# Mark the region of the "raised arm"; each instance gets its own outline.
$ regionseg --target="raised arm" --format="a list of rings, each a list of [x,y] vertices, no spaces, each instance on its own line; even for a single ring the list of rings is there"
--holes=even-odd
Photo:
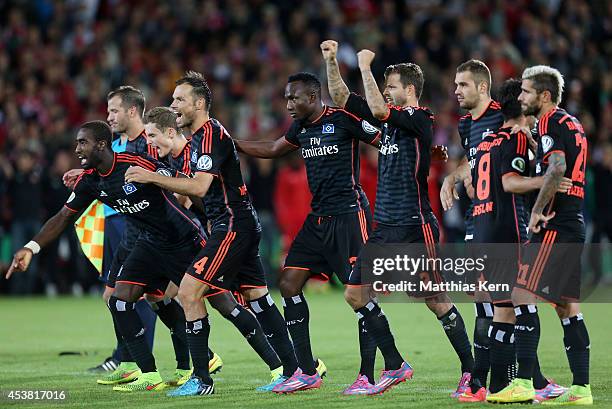
[[[274,158],[282,156],[297,149],[298,147],[288,141],[285,136],[284,136],[274,141],[256,141],[234,140],[237,150],[250,156],[262,158]]]
[[[349,89],[342,79],[339,68],[337,57],[338,43],[333,40],[326,40],[320,45],[324,60],[326,64],[327,78],[329,94],[332,99],[333,103],[337,106],[344,108],[347,102],[350,93]]]
[[[75,221],[80,212],[76,212],[66,207],[64,207],[46,222],[38,233],[33,238],[30,242],[16,252],[9,269],[5,275],[8,280],[14,271],[26,271],[34,254],[37,254],[40,250],[59,237],[64,230]]]
[[[369,50],[364,49],[357,53],[358,61],[366,96],[367,103],[374,117],[380,120],[388,119],[389,113],[389,109],[378,87],[371,70],[371,64],[376,54]]]

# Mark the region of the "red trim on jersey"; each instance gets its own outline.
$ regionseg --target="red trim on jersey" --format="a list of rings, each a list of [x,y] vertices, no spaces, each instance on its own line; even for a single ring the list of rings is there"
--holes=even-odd
[[[114,282],[117,283],[115,284],[122,283],[131,284],[139,286],[144,286],[148,285],[144,283],[129,281],[123,280],[118,280]]]
[[[69,207],[68,205],[64,204],[64,207],[68,209],[70,211],[77,213],[78,211]]]
[[[116,154],[116,158],[117,162],[122,163],[128,163],[137,165],[151,171],[155,171],[156,167],[154,163],[143,157],[131,154],[120,153]],[[100,175],[103,176],[108,176],[106,175]],[[114,164],[113,167],[114,169]]]
[[[570,118],[570,115],[569,114],[565,114],[558,122],[560,124],[561,124],[568,118]]]
[[[73,192],[76,188],[78,184],[86,174],[91,174],[96,170],[92,169],[86,169],[88,170],[84,170],[77,178],[74,185],[73,190]]]
[[[103,177],[106,177],[110,175],[113,171],[115,167],[116,161],[117,163],[118,157],[117,159],[118,154],[114,153],[113,154],[113,161],[112,165],[110,169],[107,173],[103,174],[98,171],[99,175]]]
[[[499,110],[502,108],[501,107],[497,101],[491,100],[488,105],[486,109],[477,117],[472,119],[472,121],[476,122],[477,121],[483,117],[487,112],[490,109],[495,110]]]
[[[293,269],[307,271],[311,271],[311,269],[309,268],[293,266],[285,266],[284,265],[283,270],[289,269]]]
[[[312,124],[313,124],[320,120],[326,113],[328,109],[329,108],[325,105],[324,105],[322,113],[317,118],[310,122]]]
[[[337,110],[349,115],[350,116],[354,119],[358,121],[362,121],[362,118],[361,118],[354,114],[345,110],[346,109],[341,108],[337,108]]]
[[[541,136],[545,135],[548,131],[548,122],[551,116],[556,112],[557,108],[556,106],[542,116],[538,124],[538,127],[540,136]]]

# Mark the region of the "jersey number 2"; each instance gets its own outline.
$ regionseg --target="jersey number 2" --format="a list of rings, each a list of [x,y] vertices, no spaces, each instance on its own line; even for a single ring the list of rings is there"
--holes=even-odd
[[[587,154],[587,138],[579,133],[575,133],[576,146],[580,149],[578,154],[573,168],[571,177],[572,181],[577,182],[584,184],[585,180],[585,173]]]

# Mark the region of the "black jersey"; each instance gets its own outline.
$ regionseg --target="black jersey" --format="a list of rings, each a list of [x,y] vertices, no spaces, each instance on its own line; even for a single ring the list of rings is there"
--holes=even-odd
[[[212,224],[211,231],[222,229],[228,231],[257,230],[261,229],[256,213],[253,207],[241,172],[238,154],[231,136],[218,120],[211,118],[191,137],[191,173],[202,172],[213,174],[214,179],[206,194],[202,199],[206,215]]]
[[[564,229],[584,229],[583,209],[586,165],[588,148],[587,141],[583,128],[580,122],[561,108],[554,108],[539,119],[537,126],[539,141],[536,159],[536,175],[544,175],[548,167],[548,161],[551,154],[556,152],[564,154],[567,168],[564,176],[571,179],[573,186],[567,193],[556,193],[552,201],[545,209],[545,213],[555,212],[555,216],[547,224],[549,228]]]
[[[488,135],[496,132],[503,124],[504,120],[500,104],[492,100],[485,111],[478,118],[473,118],[470,112],[459,119],[458,130],[461,144],[465,152],[468,161],[470,165],[470,170],[473,171],[475,163],[475,157],[478,145]],[[466,240],[471,239],[473,235],[472,206],[470,205],[465,216],[466,232]]]
[[[183,173],[184,175],[191,176],[191,156],[192,150],[190,140],[185,145],[182,150],[179,154],[175,156],[170,153],[165,157],[163,161],[168,164],[169,167],[174,170]]]
[[[325,106],[320,116],[312,122],[300,121],[294,121],[285,136],[286,141],[301,149],[301,153],[305,161],[309,186],[312,196],[311,206],[312,214],[319,216],[325,216],[356,212],[365,208],[369,205],[368,200],[361,186],[360,181],[359,140],[370,143],[380,134],[379,130],[364,120],[342,109]]]
[[[378,179],[374,220],[389,225],[421,225],[433,216],[429,200],[427,179],[429,174],[434,117],[429,109],[422,107],[398,107],[389,105],[389,116],[380,122],[373,116],[365,99],[355,94],[350,94],[345,108],[371,122],[375,125],[383,127],[378,158]]]
[[[473,233],[473,243],[521,243],[527,241],[527,218],[523,195],[514,194],[504,191],[502,180],[504,175],[514,173],[524,177],[529,175],[528,142],[524,133],[510,134],[510,128],[502,128],[495,134],[488,134],[476,148],[475,165],[472,171],[472,185],[474,189],[474,194],[472,215],[474,228]]]
[[[152,158],[129,153],[115,153],[112,167],[108,173],[102,174],[93,169],[87,170],[80,176],[75,185],[73,192],[65,203],[65,207],[74,212],[82,212],[96,199],[113,208],[116,212],[126,215],[136,229],[140,232],[145,231],[149,234],[143,237],[154,240],[164,240],[170,243],[177,243],[195,240],[202,240],[200,225],[193,214],[180,206],[172,194],[152,184],[125,183],[125,173],[130,166],[139,166],[151,171],[156,171],[165,175],[170,175],[170,170]]]
[[[158,154],[156,149],[151,145],[147,143],[146,134],[144,130],[133,140],[128,140],[126,146],[126,152],[129,152],[146,155],[156,159],[158,158]]]
[[[153,158],[157,159],[157,150],[151,145],[147,143],[145,130],[143,129],[139,135],[135,139],[127,141],[125,151],[141,155],[147,155]],[[125,229],[121,241],[121,245],[127,249],[131,249],[133,247],[141,232],[140,231],[132,220],[128,218],[126,221]]]
[[[170,152],[163,160],[172,170],[187,176],[192,176],[191,167],[191,156],[192,152],[191,145],[191,140],[188,141],[178,155],[174,156]],[[193,204],[190,209],[199,219],[203,226],[206,226],[208,220],[203,210]]]

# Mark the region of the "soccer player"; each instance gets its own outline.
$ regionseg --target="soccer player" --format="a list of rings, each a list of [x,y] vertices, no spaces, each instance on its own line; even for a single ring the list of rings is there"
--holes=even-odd
[[[212,94],[204,77],[197,72],[189,72],[179,80],[173,94],[172,108],[177,114],[177,126],[192,131],[191,146],[191,169],[194,174],[192,178],[173,178],[134,167],[126,175],[126,181],[152,183],[176,193],[201,198],[211,226],[210,237],[182,280],[179,290],[179,298],[186,312],[188,341],[194,368],[193,376],[181,387],[171,392],[169,396],[201,395],[214,393],[213,382],[209,375],[207,361],[208,338],[210,329],[207,313],[202,298],[206,293],[238,289],[249,302],[268,339],[282,362],[283,371],[295,371],[297,367],[295,355],[285,324],[268,291],[258,249],[261,228],[242,177],[239,159],[232,138],[220,122],[210,116]],[[238,313],[245,316],[250,312],[239,308]]]
[[[168,107],[157,107],[150,110],[145,114],[144,121],[148,137],[151,143],[157,150],[160,158],[168,163],[171,169],[178,171],[185,175],[191,175],[191,143],[179,132],[177,124],[177,114]],[[230,291],[209,292],[206,297],[211,305],[225,318],[232,322],[245,337],[247,341],[270,368],[273,378],[277,378],[282,372],[282,365],[277,355],[270,345],[255,317],[239,305]],[[194,204],[191,208],[204,226],[206,222],[206,215],[197,207],[201,206],[201,198],[193,198]],[[258,390],[266,390],[263,386]]]
[[[275,141],[237,141],[238,150],[254,157],[275,158],[299,149],[305,161],[309,187],[312,194],[311,211],[291,246],[286,259],[279,283],[284,305],[285,319],[292,338],[301,371],[277,386],[274,391],[285,393],[320,387],[321,382],[312,353],[309,332],[309,308],[303,293],[303,286],[312,275],[321,275],[326,279],[334,272],[347,287],[352,266],[370,232],[371,216],[368,200],[359,183],[359,140],[378,146],[380,131],[367,122],[341,109],[324,106],[321,100],[321,83],[317,77],[309,73],[299,73],[289,76],[285,91],[288,110],[294,121],[285,135]],[[362,360],[362,375],[354,385],[345,390],[344,394],[353,394],[353,389],[369,385],[367,375],[373,377],[375,345],[364,345],[361,321],[359,328]]]
[[[529,142],[526,134],[520,132],[512,134],[513,127],[524,128],[527,124],[527,120],[521,109],[518,97],[521,92],[521,80],[510,79],[503,84],[499,92],[499,99],[504,122],[499,130],[484,137],[476,149],[474,167],[472,171],[472,185],[474,190],[473,209],[473,243],[482,244],[500,243],[508,247],[500,248],[483,247],[483,250],[490,249],[496,252],[508,252],[516,254],[516,258],[509,262],[508,258],[498,256],[489,263],[483,279],[492,284],[514,284],[521,264],[521,244],[527,240],[527,217],[524,194],[539,189],[543,183],[543,177],[529,177]],[[515,318],[510,291],[489,292],[494,307],[492,323],[489,330],[489,337],[491,370],[490,393],[496,393],[508,385],[513,375],[515,363],[514,338],[514,328]],[[558,385],[549,383],[537,369],[540,379],[539,401],[550,399],[563,393],[565,389]],[[468,391],[458,397],[460,402],[472,402],[485,401],[487,392],[482,386],[475,394]],[[560,186],[560,192],[566,191],[571,185],[571,180],[567,179]]]
[[[585,237],[585,228],[582,210],[584,197],[585,173],[587,154],[587,140],[582,126],[578,120],[559,107],[565,81],[559,71],[551,67],[539,65],[527,68],[522,74],[522,91],[519,97],[524,115],[535,115],[538,119],[539,142],[537,156],[536,173],[544,176],[544,181],[533,207],[528,227],[532,234],[531,243],[537,243],[539,250],[537,254],[528,254],[526,261],[529,267],[520,273],[511,296],[516,315],[515,337],[518,365],[517,377],[504,389],[487,397],[488,402],[510,403],[530,401],[536,397],[532,377],[540,335],[540,325],[536,303],[538,297],[554,303],[563,328],[566,353],[573,376],[572,386],[558,398],[542,402],[549,405],[590,405],[593,401],[589,381],[589,363],[590,341],[579,303],[580,291],[580,258]],[[572,243],[570,258],[560,254],[556,247],[559,243]],[[571,179],[572,187],[565,192],[558,192],[564,176]],[[561,280],[559,274],[564,271],[569,272],[569,276]]]
[[[368,50],[358,52],[358,60],[366,96],[366,100],[350,92],[340,75],[336,59],[337,43],[328,39],[321,46],[327,67],[329,91],[334,103],[382,127],[383,132],[379,155],[378,181],[375,216],[377,226],[367,243],[423,243],[434,246],[438,239],[437,221],[430,207],[427,190],[427,179],[431,156],[430,152],[433,133],[433,116],[427,108],[419,107],[418,100],[421,94],[424,80],[421,68],[414,64],[400,64],[387,67],[385,74],[385,85],[384,98],[379,90],[370,68],[375,54]],[[366,315],[370,321],[366,321],[366,327],[385,357],[385,370],[380,380],[368,393],[379,393],[412,376],[413,371],[408,363],[404,362],[396,348],[387,323],[384,328],[378,328],[371,320],[372,311],[381,311],[375,300],[362,297],[365,293],[354,287],[347,289],[347,298],[358,315]],[[462,373],[470,372],[473,362],[469,341],[461,315],[445,293],[423,295],[430,310],[436,314],[461,361]],[[350,275],[357,281],[361,280],[360,259]],[[435,273],[431,280],[439,280]],[[374,334],[367,325],[375,328]]]
[[[108,301],[108,306],[129,351],[141,372],[137,379],[127,384],[114,386],[114,390],[123,391],[157,390],[164,387],[162,378],[156,368],[155,360],[144,338],[146,331],[139,316],[135,310],[135,302],[146,293],[163,295],[171,281],[178,285],[185,270],[199,249],[204,238],[200,225],[194,215],[179,206],[174,197],[158,187],[125,182],[125,173],[129,167],[142,166],[152,171],[169,172],[162,164],[150,158],[129,153],[114,153],[111,148],[112,138],[111,128],[103,121],[92,121],[82,125],[76,137],[77,144],[75,151],[85,170],[78,179],[64,207],[44,225],[39,233],[32,240],[16,253],[7,275],[27,269],[33,255],[54,239],[67,227],[96,199],[127,215],[140,233],[131,251],[124,261],[117,277],[115,288]],[[167,309],[163,321],[175,334],[184,328],[185,320],[182,309]]]
[[[471,191],[471,171],[474,167],[476,150],[483,138],[489,134],[494,133],[502,126],[504,120],[499,103],[491,99],[491,74],[486,64],[478,60],[468,60],[457,67],[455,78],[455,94],[461,108],[468,110],[467,114],[460,119],[458,129],[461,143],[465,151],[465,155],[457,169],[445,178],[440,193],[441,202],[444,210],[449,210],[453,205],[453,199],[458,199],[458,195],[455,189],[455,184],[461,182],[467,187],[467,191]],[[474,350],[474,369],[471,375],[465,378],[465,382],[453,396],[457,397],[467,390],[469,384],[473,393],[486,386],[487,377],[490,365],[489,360],[489,343],[488,330],[491,324],[493,315],[493,307],[489,296],[486,292],[476,291],[474,297],[476,315],[473,338]],[[473,237],[473,206],[469,205],[465,218],[466,232],[465,241],[470,242]]]

